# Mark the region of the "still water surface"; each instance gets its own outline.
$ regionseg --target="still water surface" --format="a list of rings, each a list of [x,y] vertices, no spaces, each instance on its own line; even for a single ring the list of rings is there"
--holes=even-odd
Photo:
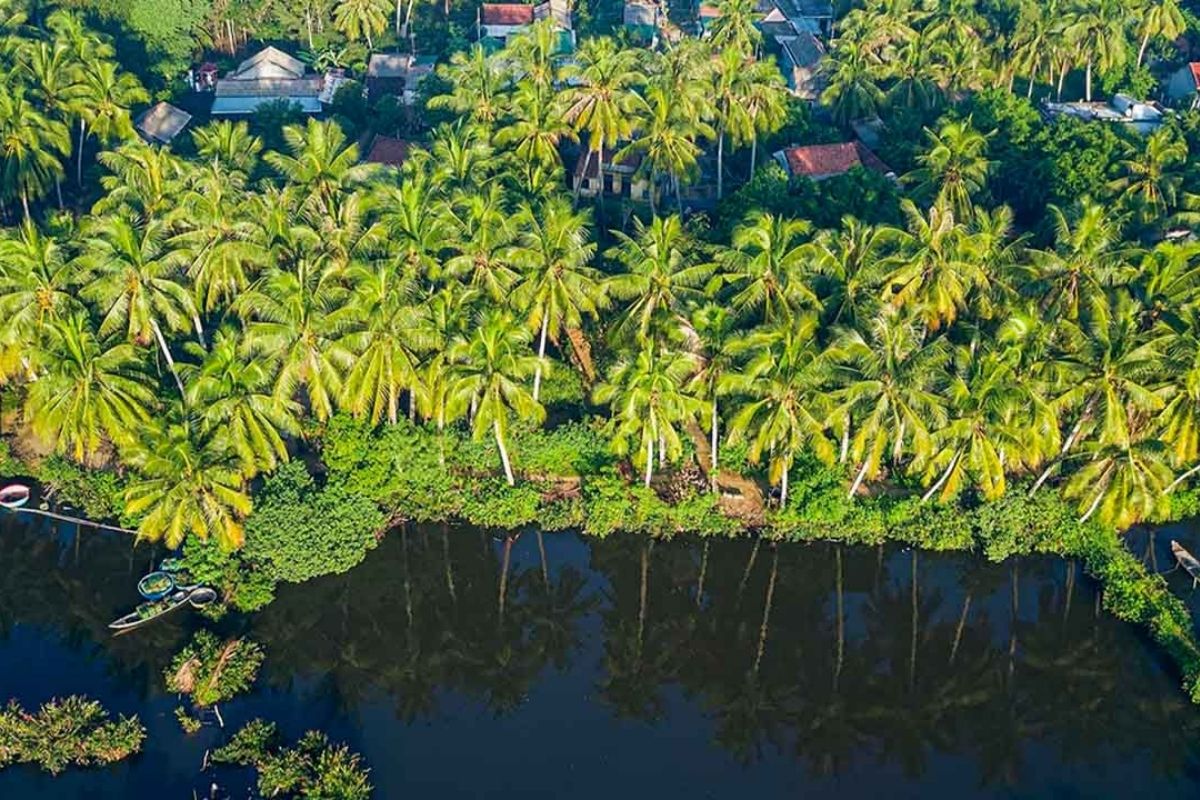
[[[1137,631],[1100,612],[1095,586],[1069,561],[1045,558],[990,565],[974,558],[882,549],[696,541],[657,542],[619,535],[604,541],[525,532],[511,545],[505,577],[505,542],[477,529],[431,526],[393,532],[352,572],[281,589],[276,603],[251,618],[223,620],[219,627],[263,642],[269,656],[254,693],[222,706],[226,726],[185,737],[171,714],[178,701],[163,691],[162,670],[200,620],[184,615],[114,639],[104,625],[136,602],[135,581],[158,555],[123,538],[0,517],[0,695],[33,707],[55,695],[84,693],[100,699],[115,712],[140,714],[150,733],[144,754],[112,769],[71,772],[54,780],[25,767],[0,772],[0,799],[189,797],[217,782],[235,798],[247,797],[253,776],[244,770],[199,770],[205,752],[254,715],[274,720],[293,738],[309,727],[323,729],[365,755],[379,798],[500,798],[969,797],[1195,797],[1200,791],[1200,713],[1186,703],[1174,676]]]

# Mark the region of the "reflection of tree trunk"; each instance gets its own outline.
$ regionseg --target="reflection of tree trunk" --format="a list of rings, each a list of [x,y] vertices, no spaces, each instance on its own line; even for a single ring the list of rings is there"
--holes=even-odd
[[[956,627],[956,630],[948,662],[949,664],[953,665],[956,658],[957,651],[959,647],[964,629],[967,621],[972,600],[972,594],[968,591],[965,596],[959,620]]]
[[[842,553],[840,545],[835,545],[836,585],[836,630],[837,634],[836,655],[833,682],[833,691],[837,692],[844,659],[845,630],[844,621],[844,597]]]
[[[697,608],[701,606],[703,601],[704,585],[707,569],[710,542],[706,539],[703,544],[702,552],[702,556],[697,584],[696,601]]]
[[[443,522],[442,526],[443,556],[444,554],[445,575],[447,586],[452,602],[456,604],[457,599],[451,559],[450,554],[448,525]]]
[[[918,635],[919,615],[917,565],[918,555],[914,548],[911,559],[911,591],[910,595],[911,609],[911,629],[912,627],[910,646],[909,681],[910,687],[915,685],[916,662]]]
[[[411,633],[414,615],[413,610],[409,564],[408,547],[408,527],[406,523],[401,528],[402,564],[406,614],[409,632]]]
[[[501,569],[498,597],[498,616],[500,621],[503,621],[506,605],[506,598],[508,574],[511,557],[511,551],[514,539],[513,535],[508,535],[505,539]]]
[[[639,612],[637,632],[637,651],[639,662],[641,655],[647,611],[648,593],[649,555],[654,543],[651,539],[642,549],[641,558]]]
[[[1015,656],[1018,645],[1018,637],[1017,633],[1019,604],[1019,567],[1018,562],[1014,562],[1010,572],[1010,638],[1008,656],[1008,667],[1010,682],[1015,672]]]
[[[739,585],[737,593],[737,602],[740,602],[750,574],[754,566],[761,542],[761,537],[756,537],[755,541],[743,572]]]
[[[766,596],[757,649],[752,672],[755,678],[758,675],[767,640],[769,627],[769,619],[773,602],[773,597],[777,575],[778,557],[778,547],[774,545],[771,571],[766,592]]]
[[[1067,561],[1067,573],[1065,583],[1066,590],[1063,611],[1063,624],[1065,625],[1069,617],[1075,584],[1076,566],[1075,561],[1072,559]]]
[[[550,585],[548,574],[548,566],[542,531],[539,529],[536,534],[539,552],[542,576],[545,588],[549,593]]]

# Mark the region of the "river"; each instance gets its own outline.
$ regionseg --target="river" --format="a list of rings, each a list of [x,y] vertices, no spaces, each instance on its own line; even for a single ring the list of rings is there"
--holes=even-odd
[[[473,528],[426,526],[394,531],[351,573],[282,587],[273,605],[251,617],[226,617],[216,628],[248,635],[264,644],[268,658],[254,691],[221,707],[224,722],[187,737],[172,714],[179,701],[164,690],[161,672],[201,619],[189,611],[126,636],[110,637],[105,624],[136,603],[135,581],[161,553],[123,537],[9,516],[0,517],[0,696],[34,707],[53,696],[87,693],[115,712],[139,714],[149,733],[144,753],[111,769],[71,771],[54,779],[25,766],[0,771],[0,799],[189,797],[217,783],[234,797],[246,797],[254,775],[243,769],[200,769],[206,752],[255,715],[276,721],[290,737],[316,727],[364,754],[378,798],[555,798],[928,797],[1195,797],[1200,790],[1200,712],[1188,704],[1171,671],[1139,631],[1101,612],[1096,588],[1071,561],[1046,558],[990,565],[975,557],[883,548],[756,544],[748,540],[655,542],[627,535],[602,540],[527,531],[510,544],[505,580],[506,540]],[[1162,567],[1167,537],[1153,542]],[[1188,592],[1187,580],[1173,574],[1172,586]]]

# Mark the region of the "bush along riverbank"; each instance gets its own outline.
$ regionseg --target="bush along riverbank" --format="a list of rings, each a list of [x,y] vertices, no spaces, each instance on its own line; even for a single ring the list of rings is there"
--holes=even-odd
[[[440,431],[405,421],[377,427],[336,415],[325,427],[308,433],[314,458],[287,462],[257,485],[243,549],[227,553],[217,543],[189,537],[183,547],[188,569],[201,581],[221,588],[229,605],[246,612],[260,609],[272,600],[276,585],[346,571],[360,562],[394,523],[454,521],[505,530],[535,525],[546,531],[573,530],[599,537],[622,531],[659,537],[759,535],[774,541],[835,541],[860,546],[894,542],[932,551],[974,551],[993,561],[1044,553],[1080,559],[1089,574],[1104,585],[1104,607],[1118,618],[1142,626],[1178,667],[1186,693],[1200,704],[1200,650],[1187,606],[1123,546],[1119,534],[1095,522],[1079,523],[1076,509],[1055,491],[1030,492],[1015,484],[1003,497],[986,503],[966,496],[953,503],[923,502],[917,489],[898,484],[871,496],[848,497],[843,473],[812,458],[793,464],[788,505],[781,510],[763,502],[755,473],[743,448],[725,447],[720,493],[712,493],[704,476],[687,469],[664,471],[650,488],[642,485],[612,452],[601,420],[568,422],[553,429],[514,431],[511,456],[522,478],[512,487],[497,475],[498,454],[490,441],[478,442],[456,427]],[[121,505],[121,477],[110,472],[84,469],[58,458],[22,468],[9,458],[4,472],[27,474],[45,482],[59,499],[98,515],[129,519]],[[1172,495],[1171,520],[1200,514],[1200,492]],[[702,462],[686,437],[683,464]]]

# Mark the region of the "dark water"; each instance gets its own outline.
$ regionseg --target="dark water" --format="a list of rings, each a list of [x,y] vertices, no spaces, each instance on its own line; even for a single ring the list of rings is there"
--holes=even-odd
[[[1194,797],[1200,789],[1200,713],[1187,704],[1174,676],[1136,630],[1098,611],[1097,591],[1072,562],[1048,558],[992,566],[972,558],[883,549],[688,541],[654,543],[629,536],[597,541],[525,532],[511,548],[507,582],[502,581],[505,543],[475,529],[424,527],[393,533],[352,573],[283,588],[273,606],[250,619],[226,619],[222,629],[245,632],[265,644],[269,656],[255,692],[221,707],[227,726],[185,737],[171,714],[178,701],[163,691],[162,670],[199,620],[184,615],[123,637],[109,637],[104,625],[136,601],[134,585],[155,554],[122,538],[22,522],[0,517],[0,701],[12,696],[31,708],[55,695],[89,693],[117,712],[139,714],[150,732],[145,753],[113,769],[74,771],[54,780],[25,767],[0,771],[0,799],[190,797],[217,782],[242,799],[253,776],[238,770],[199,771],[205,752],[254,715],[276,720],[290,736],[319,727],[364,754],[380,798],[844,797]],[[1166,539],[1178,531],[1158,535],[1153,549],[1165,569]],[[1190,586],[1176,574],[1171,585],[1186,593]]]

